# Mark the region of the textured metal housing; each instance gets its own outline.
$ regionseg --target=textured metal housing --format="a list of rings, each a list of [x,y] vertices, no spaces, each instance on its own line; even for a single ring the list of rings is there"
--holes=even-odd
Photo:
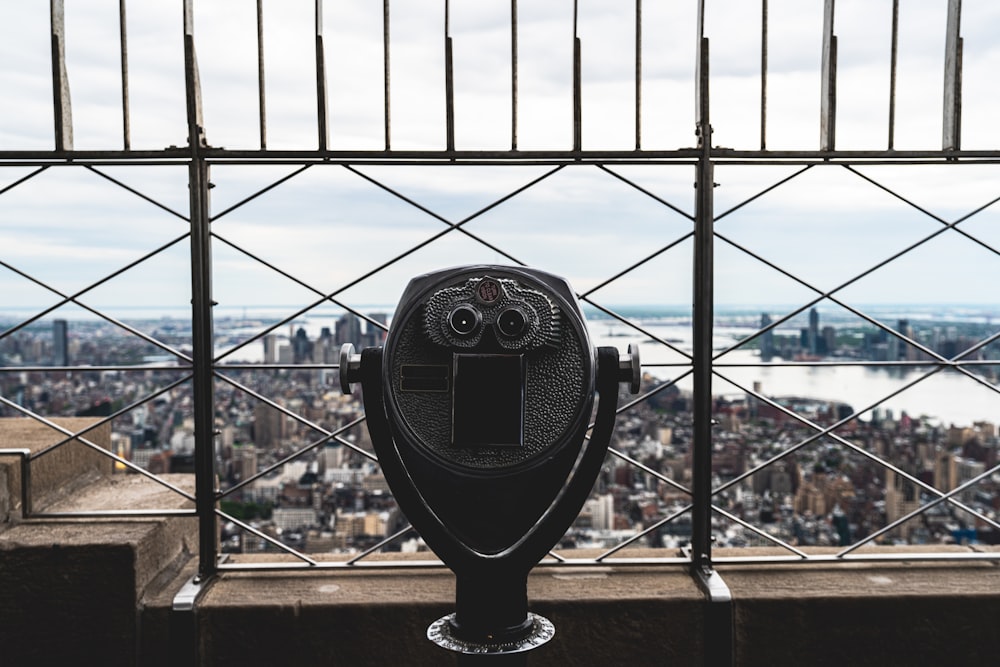
[[[416,278],[407,290],[386,342],[385,385],[388,409],[399,417],[422,452],[433,460],[471,470],[515,469],[552,453],[564,445],[578,423],[588,417],[593,400],[594,382],[593,351],[577,305],[563,295],[556,297],[550,285],[540,282],[541,275],[514,268],[476,267],[457,273],[448,271]],[[448,378],[452,378],[454,353],[485,352],[521,352],[525,358],[524,442],[522,447],[482,447],[473,449],[453,446],[451,439],[453,398],[450,384],[447,391],[412,391],[404,389],[401,379],[404,366],[448,367]],[[440,322],[457,302],[472,301],[471,285],[487,276],[502,282],[506,296],[484,310],[483,331],[469,344],[446,335]],[[497,314],[512,302],[529,309],[536,322],[523,337],[513,342],[521,346],[512,350],[510,342],[501,342],[488,331]],[[562,303],[554,303],[548,294]]]

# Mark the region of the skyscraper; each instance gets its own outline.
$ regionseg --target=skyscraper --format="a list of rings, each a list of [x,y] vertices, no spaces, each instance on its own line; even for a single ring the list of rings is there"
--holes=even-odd
[[[767,330],[761,334],[760,341],[761,359],[766,361],[773,357],[775,353],[773,333],[773,329],[767,329],[772,321],[768,313],[761,313],[760,328]]]
[[[364,346],[379,346],[384,342],[386,334],[386,330],[372,323],[372,321],[385,325],[387,321],[387,317],[385,313],[368,313],[369,320],[366,321],[364,341]]]
[[[901,360],[912,360],[916,359],[917,348],[903,340],[897,339],[898,343],[896,359]],[[896,329],[899,333],[913,340],[914,336],[914,332],[910,324],[908,319],[898,319]]]
[[[277,362],[278,352],[278,340],[276,334],[268,334],[262,338],[264,350],[264,363],[269,364],[273,364]]]
[[[313,362],[322,364],[331,363],[335,363],[337,358],[333,335],[329,327],[323,327],[319,336],[315,342],[313,349]]]
[[[309,339],[307,333],[304,328],[299,327],[292,341],[293,359],[293,363],[300,364],[313,361],[313,344]]]
[[[818,352],[817,348],[819,337],[819,315],[817,309],[814,307],[810,309],[809,316],[809,324],[807,342],[808,340],[808,350],[809,354],[814,355]]]
[[[57,319],[53,321],[53,364],[56,366],[69,366],[68,335],[67,321],[63,319]]]
[[[820,339],[820,348],[822,353],[826,355],[832,355],[837,350],[836,329],[832,326],[826,326],[822,328],[822,335]]]
[[[335,328],[335,339],[338,346],[348,343],[358,346],[362,344],[361,329],[361,323],[358,317],[352,313],[348,312],[343,315],[337,322]]]

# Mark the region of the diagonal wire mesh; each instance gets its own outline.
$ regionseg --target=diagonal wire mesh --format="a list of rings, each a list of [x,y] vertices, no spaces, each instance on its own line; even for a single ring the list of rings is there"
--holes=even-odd
[[[290,410],[269,400],[224,375],[220,377],[237,386],[245,392],[264,402],[292,419],[308,424],[321,433],[325,433],[324,437],[297,450],[289,456],[277,461],[251,477],[226,490],[220,497],[224,497],[244,487],[249,483],[267,475],[289,462],[302,456],[326,444],[334,436]],[[626,323],[640,333],[646,333],[662,344],[689,358],[689,354],[678,348],[673,344],[645,331],[642,327],[613,312],[590,299],[589,295],[627,274],[690,236],[688,233],[663,248],[607,280],[602,281],[586,295],[580,296],[619,321]],[[409,198],[405,197],[386,185],[365,175],[361,175],[369,182],[403,200],[410,205],[446,224],[452,229],[457,228],[442,216]],[[288,272],[270,262],[263,261],[264,266],[308,289],[321,297],[328,297],[323,291],[295,277]],[[249,339],[247,343],[257,340],[318,305],[315,303],[305,309],[301,309],[290,316],[281,319],[278,323]],[[245,255],[254,259],[260,258],[245,250],[232,240],[222,236],[217,232],[213,235],[217,240],[241,251]],[[524,190],[520,188],[502,197],[497,201],[462,221],[464,223]],[[498,247],[463,227],[461,232],[483,246],[496,251]],[[641,464],[622,452],[612,449],[612,454],[622,460],[640,466]],[[686,491],[683,486],[663,475],[650,470],[651,473],[661,478],[664,482]],[[366,452],[360,450],[338,437],[339,442],[368,457],[373,458]],[[499,250],[501,254],[509,260],[524,265],[521,261],[509,253]],[[654,394],[670,386],[672,382],[665,382],[649,393]],[[623,411],[641,402],[645,396],[622,408]],[[339,430],[346,430],[360,421],[354,420]],[[396,538],[403,537],[408,531],[404,529],[396,532]],[[659,202],[676,211],[680,211],[677,207],[662,201]],[[359,315],[357,310],[348,307],[344,310]],[[379,271],[374,271],[364,276],[366,279]],[[380,270],[394,262],[390,262],[379,267]],[[271,545],[277,543],[272,540]]]
[[[997,336],[993,334],[973,345],[959,355],[947,358],[847,304],[834,296],[838,292],[948,231],[954,231],[995,254],[995,249],[956,226],[992,206],[998,200],[994,199],[949,223],[910,202],[888,188],[848,166],[852,173],[899,199],[940,223],[942,227],[847,280],[828,292],[818,288],[716,231],[716,236],[748,255],[818,293],[820,297],[719,353],[717,359],[811,307],[822,300],[827,299],[916,349],[930,360],[931,369],[883,397],[824,428],[773,400],[738,383],[717,369],[716,374],[745,393],[815,430],[814,434],[716,488],[712,495],[718,495],[729,488],[791,455],[799,449],[826,436],[833,438],[840,445],[857,453],[932,496],[927,502],[857,541],[838,553],[839,558],[890,532],[895,528],[944,502],[952,503],[973,519],[996,529],[994,518],[955,500],[956,492],[944,492],[835,433],[838,428],[875,409],[891,398],[945,369],[953,370],[997,393],[997,387],[962,363],[962,359],[991,344]],[[789,548],[772,535],[764,535],[770,541]],[[988,472],[974,478],[978,481],[989,478]],[[973,484],[967,483],[961,489],[968,489]],[[748,203],[744,202],[727,213]],[[726,366],[721,361],[716,368]],[[712,508],[719,513],[724,512],[719,508]]]
[[[25,170],[0,189],[0,203],[60,169],[82,172],[184,223],[187,229],[123,262],[100,261],[104,275],[68,290],[4,254],[0,268],[56,302],[4,323],[0,354],[31,341],[42,324],[65,308],[79,309],[165,357],[152,365],[0,365],[3,407],[57,430],[57,442],[27,457],[30,461],[76,442],[97,447],[86,435],[135,413],[153,412],[175,390],[192,400],[175,415],[194,422],[197,493],[176,489],[185,501],[195,500],[202,528],[201,572],[214,572],[220,557],[216,536],[240,535],[307,568],[376,565],[371,554],[413,543],[413,531],[392,507],[357,408],[330,394],[338,369],[332,341],[379,343],[392,319],[364,295],[400,289],[405,277],[469,253],[486,261],[579,271],[579,295],[594,328],[644,344],[644,390],[618,408],[621,431],[581,520],[600,520],[614,535],[589,562],[627,562],[630,547],[691,544],[683,558],[667,554],[660,562],[711,563],[711,539],[723,545],[728,527],[752,544],[778,546],[781,562],[875,557],[861,547],[890,542],[902,527],[958,518],[996,534],[1000,525],[982,497],[996,497],[995,472],[980,442],[938,452],[949,464],[947,485],[892,449],[862,440],[884,437],[862,421],[907,392],[955,376],[995,398],[999,333],[987,322],[946,350],[855,300],[856,289],[954,238],[996,259],[998,245],[988,237],[994,199],[959,216],[940,216],[870,174],[874,165],[994,168],[1000,157],[994,150],[962,150],[962,59],[959,2],[948,3],[941,149],[899,150],[910,124],[897,126],[897,21],[892,21],[887,149],[838,150],[851,135],[850,115],[837,116],[837,53],[833,1],[824,1],[818,148],[774,149],[804,114],[781,114],[781,69],[768,75],[768,12],[762,4],[759,108],[734,99],[726,55],[712,82],[724,104],[710,105],[708,26],[725,10],[710,2],[697,2],[697,53],[689,64],[642,37],[656,8],[617,10],[608,16],[575,2],[559,16],[573,28],[562,52],[546,30],[546,73],[566,65],[562,107],[554,78],[538,78],[531,8],[511,4],[502,106],[510,119],[497,151],[493,135],[469,133],[479,119],[462,104],[472,100],[463,77],[461,47],[483,37],[463,30],[463,7],[428,2],[446,19],[439,40],[446,57],[436,82],[420,78],[394,50],[409,47],[399,16],[406,8],[386,1],[374,25],[324,26],[320,0],[309,32],[314,71],[307,116],[281,127],[282,105],[268,107],[264,76],[264,16],[256,15],[257,78],[249,84],[258,105],[252,150],[209,145],[207,127],[229,137],[229,121],[212,124],[220,99],[203,105],[192,0],[182,0],[187,147],[136,151],[126,59],[126,22],[121,20],[122,150],[75,150],[65,53],[52,51],[54,150],[0,151],[0,165]],[[773,257],[757,239],[743,240],[729,227],[790,190],[813,192],[806,181],[820,173],[847,173],[937,226],[838,281],[806,276],[808,267]],[[762,349],[821,306],[844,312],[897,356],[881,360],[831,358],[770,362],[771,369],[865,368],[878,372],[917,371],[884,393],[836,416],[813,415],[744,381],[739,353]],[[872,519],[831,557],[803,550],[804,539],[771,528],[752,482],[800,468],[799,455],[822,450],[873,470],[891,509]],[[151,332],[95,301],[100,289],[185,247],[191,252],[181,280],[191,280],[190,335]],[[33,388],[16,377],[57,373],[153,373],[157,381],[83,429],[65,429],[28,405]],[[752,263],[808,295],[777,318],[749,326],[743,312],[738,333],[723,340],[712,325],[734,317],[711,305],[724,265],[711,266],[712,256]],[[372,35],[382,57],[360,75],[378,78],[373,149],[340,130],[345,116],[367,116],[353,95],[328,95],[327,38],[340,30]],[[654,149],[674,110],[658,102],[661,62],[695,71],[696,147],[690,149],[690,118],[683,118],[684,139]],[[111,172],[111,166],[167,165],[188,168],[186,215]],[[725,167],[739,190],[756,167],[780,166],[789,173],[756,186],[720,214],[713,214],[716,166]],[[779,426],[761,436],[746,467],[728,425],[752,407],[769,410]],[[460,173],[499,168],[522,180],[490,185],[488,201],[471,204]],[[407,138],[407,127],[434,125],[407,115],[435,96],[441,103],[443,141]],[[621,49],[600,52],[602,28],[625,19],[636,48],[621,72],[614,65]],[[235,272],[260,293],[259,313],[234,313],[232,300],[216,297]],[[244,186],[243,173],[282,172],[214,213],[209,190]],[[532,149],[537,110],[560,117],[568,148],[555,146],[548,135]],[[272,200],[294,211],[277,237],[257,230]],[[359,248],[336,236],[374,224],[383,242]],[[175,490],[170,481],[117,453],[104,453],[116,464]],[[572,224],[586,204],[608,229],[578,233]],[[617,300],[636,291],[660,308],[658,319]],[[401,172],[445,170],[413,194]],[[759,112],[759,131],[739,136],[735,112]],[[578,561],[565,546],[587,532],[576,527],[550,558],[558,563]],[[67,25],[54,5],[51,37],[62,42]],[[304,329],[321,318],[335,325],[318,337]],[[203,63],[219,62],[209,40],[200,43]],[[721,148],[713,142],[714,122],[725,141],[754,148]],[[273,307],[263,299],[284,289],[297,292]],[[695,195],[688,213],[689,190],[663,184],[695,181]],[[295,253],[282,252],[282,239],[301,235]],[[344,478],[318,483],[322,464]],[[224,567],[271,567],[265,561],[228,562]],[[337,250],[317,260],[309,251],[324,244]],[[718,388],[739,392],[743,413]],[[339,521],[334,540],[324,538],[329,518]],[[352,210],[355,195],[379,203]],[[410,98],[402,80],[417,86],[421,99]],[[619,125],[626,126],[623,146],[614,148]],[[670,295],[681,305],[661,317]],[[610,122],[617,104],[628,122]],[[206,89],[206,102],[222,88],[215,82]],[[814,331],[798,350],[816,347]],[[573,244],[585,235],[596,250]],[[295,139],[281,150],[283,132]],[[350,556],[318,554],[347,549]]]
[[[104,309],[89,305],[83,297],[187,240],[190,235],[185,232],[72,292],[62,290],[5,260],[0,259],[0,266],[60,299],[54,304],[10,324],[0,334],[0,342],[25,330],[68,305],[77,307],[130,336],[166,353],[177,365],[144,365],[141,372],[165,372],[169,377],[161,386],[94,420],[88,426],[75,431],[64,427],[17,401],[0,395],[0,402],[13,414],[19,414],[47,427],[58,434],[56,441],[34,450],[27,457],[25,474],[30,474],[30,464],[62,448],[71,447],[78,443],[112,461],[120,468],[139,475],[189,501],[196,500],[191,493],[161,476],[154,474],[132,461],[85,436],[105,425],[111,425],[116,419],[145,407],[189,382],[192,375],[182,371],[193,362],[192,357],[174,345],[159,339],[112,315]],[[30,488],[26,488],[22,512],[24,516],[39,517],[106,516],[176,514],[178,510],[131,510],[54,512],[38,510],[32,502]],[[85,166],[87,170],[101,177],[120,189],[184,221],[186,217],[138,190],[90,166]],[[46,170],[41,168],[3,188],[0,195],[9,193],[15,186],[25,184]],[[99,372],[134,372],[139,369],[129,365],[102,366]],[[77,368],[78,372],[88,373],[95,367],[88,365]],[[22,371],[24,366],[5,367],[4,371]],[[73,368],[65,361],[62,368],[68,370]],[[48,367],[38,367],[35,372],[44,372]],[[185,511],[193,515],[193,509]]]

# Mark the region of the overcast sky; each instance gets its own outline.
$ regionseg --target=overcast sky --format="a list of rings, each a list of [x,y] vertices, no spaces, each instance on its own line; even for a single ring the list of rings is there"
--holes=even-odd
[[[691,167],[615,167],[616,176],[592,167],[565,169],[547,176],[550,168],[387,167],[314,167],[214,223],[215,234],[328,293],[446,228],[441,219],[402,201],[361,175],[380,181],[450,222],[459,222],[512,191],[541,177],[526,191],[466,223],[465,229],[519,260],[566,276],[581,293],[691,231],[691,220],[629,184],[634,184],[690,215],[694,210]],[[815,292],[731,246],[731,240],[826,291],[939,229],[943,224],[841,167],[812,169],[717,223],[716,302],[722,304],[792,304],[812,299]],[[69,294],[185,234],[187,223],[82,168],[53,168],[1,195],[2,260]],[[461,150],[510,148],[510,0],[454,1],[449,20],[455,55],[456,144]],[[383,148],[382,3],[328,1],[323,14],[332,148],[377,150]],[[208,142],[225,148],[258,148],[255,2],[197,1],[195,24]],[[569,149],[572,142],[572,2],[519,2],[518,148]],[[128,2],[129,62],[132,148],[141,149],[186,145],[181,2]],[[443,6],[440,0],[397,0],[391,6],[392,149],[444,149]],[[634,5],[616,0],[580,0],[578,33],[583,45],[584,149],[634,148]],[[818,148],[822,1],[770,0],[767,144],[772,149]],[[839,48],[837,148],[884,149],[887,141],[891,0],[839,0],[835,26]],[[647,2],[643,4],[643,149],[672,149],[694,145],[695,1]],[[1000,257],[973,239],[950,231],[838,293],[850,303],[996,303]],[[76,149],[122,148],[117,6],[113,0],[66,0],[66,46]],[[53,148],[47,3],[0,3],[0,151]],[[317,147],[312,2],[264,0],[268,148]],[[708,0],[706,35],[711,39],[712,115],[716,146],[759,148],[760,3]],[[895,148],[940,148],[946,0],[901,3]],[[990,0],[965,0],[962,11],[964,46],[962,148],[1000,148],[996,73],[1000,67],[1000,5]],[[948,223],[1000,196],[1000,166],[858,168]],[[188,246],[182,240],[82,298],[95,306],[148,305],[182,308],[189,302]],[[222,306],[307,305],[316,295],[220,241],[214,245],[216,299]],[[510,262],[478,241],[454,231],[340,295],[353,304],[392,304],[410,276],[435,268],[470,262]],[[593,294],[601,303],[691,303],[691,243],[686,239],[623,279]],[[104,168],[183,216],[187,211],[186,170],[182,167]],[[219,166],[213,169],[212,210],[217,214],[295,168]],[[717,169],[716,214],[723,213],[798,168],[729,166]],[[7,307],[47,306],[59,297],[2,268],[0,286]],[[995,205],[958,228],[993,246],[1000,245]],[[31,172],[28,168],[0,167],[0,189]]]

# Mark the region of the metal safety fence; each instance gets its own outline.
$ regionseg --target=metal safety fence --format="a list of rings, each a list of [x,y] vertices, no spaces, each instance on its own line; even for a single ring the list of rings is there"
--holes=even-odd
[[[47,20],[53,147],[0,148],[0,212],[15,240],[24,215],[59,224],[88,242],[12,243],[0,256],[11,298],[0,345],[28,344],[25,334],[69,308],[142,343],[143,361],[71,364],[57,324],[53,334],[54,365],[10,352],[0,368],[2,414],[29,417],[60,433],[57,442],[39,451],[20,450],[24,517],[195,515],[199,522],[199,576],[230,570],[431,566],[436,562],[367,558],[413,535],[403,519],[358,518],[357,534],[380,535],[344,557],[300,547],[302,539],[261,526],[249,509],[274,499],[276,472],[306,461],[287,508],[332,513],[355,502],[367,482],[378,492],[377,459],[365,443],[363,411],[329,395],[337,364],[331,355],[294,347],[306,320],[352,315],[376,342],[389,323],[368,304],[387,304],[409,276],[466,259],[544,268],[573,275],[595,330],[644,341],[644,390],[618,409],[629,438],[613,445],[592,510],[614,538],[594,557],[556,548],[549,559],[560,564],[655,563],[691,566],[715,595],[714,563],[998,558],[996,552],[865,549],[906,533],[912,545],[930,530],[996,532],[997,437],[986,421],[996,407],[999,329],[988,317],[938,341],[916,334],[905,317],[870,308],[883,290],[925,290],[912,301],[977,302],[997,260],[995,174],[1000,151],[963,149],[962,125],[991,112],[986,99],[962,110],[977,45],[963,46],[960,0],[939,3],[931,32],[941,38],[940,52],[903,67],[908,10],[894,0],[879,9],[885,60],[862,114],[845,93],[872,41],[857,53],[839,46],[833,0],[816,16],[786,18],[763,0],[752,9],[756,27],[725,33],[731,3],[693,2],[673,18],[639,0],[628,11],[575,1],[561,13],[528,8],[513,0],[472,18],[446,0],[421,7],[441,22],[421,33],[409,11],[385,0],[379,12],[355,23],[315,0],[293,39],[310,58],[292,65],[312,84],[288,102],[288,86],[265,83],[265,43],[292,19],[270,13],[262,0],[242,18],[211,13],[190,0],[173,9],[182,39],[168,70],[183,73],[184,146],[137,148],[131,100],[142,88],[128,27],[140,19],[146,43],[155,18],[135,19],[121,0],[116,11],[119,118],[99,104],[103,125],[121,124],[120,147],[76,148],[70,90],[86,100],[87,77],[73,78],[73,15],[53,0]],[[56,512],[34,506],[30,481],[32,463],[68,443],[81,443],[188,501],[184,509]],[[240,27],[244,61],[257,64],[248,80],[256,110],[254,139],[238,149],[213,145],[196,45],[221,62],[228,46],[195,40],[195,17],[210,31]],[[191,425],[193,493],[87,437],[92,430],[127,416],[132,429],[164,402]],[[143,386],[77,432],[56,424],[54,409],[24,396],[36,379],[142,377]],[[984,427],[944,447],[951,431],[904,416],[880,427],[886,404],[941,377],[974,389]],[[776,382],[784,369],[855,369],[903,376],[891,390],[871,397],[856,385],[827,405],[773,395],[756,382],[762,366]],[[134,288],[144,307],[169,282],[184,321],[137,324],[100,293],[148,268]],[[923,114],[923,105],[897,95],[897,83],[918,68],[917,78],[938,81],[933,147],[897,106]],[[838,331],[820,332],[818,307],[855,323],[852,335],[870,338],[869,354],[835,355]],[[400,61],[415,56],[415,31],[435,55],[434,86],[400,80]],[[350,480],[341,493],[314,494],[316,463],[328,450]],[[363,93],[329,83],[353,67],[365,68],[367,116],[347,99]],[[76,266],[74,243],[101,272],[87,282],[39,267]],[[269,555],[273,558],[242,558],[222,545],[220,527]],[[712,555],[731,533],[733,544],[777,547],[770,556]],[[819,60],[804,89],[787,63],[807,51]],[[109,227],[144,241],[124,250],[101,230],[116,209],[125,212]],[[800,53],[781,51],[807,18],[816,30]],[[629,558],[629,546],[684,545],[660,558]],[[687,72],[682,106],[662,84],[675,68]],[[758,318],[771,292],[795,295],[796,304]],[[816,147],[775,149],[801,123]],[[754,304],[727,320],[716,303],[722,294]],[[369,120],[366,138],[337,132],[351,113]],[[539,79],[541,46],[551,43],[562,60]],[[432,118],[408,118],[407,109],[433,93]],[[232,433],[262,440],[267,429],[272,446],[241,450]],[[269,123],[283,112],[295,120],[278,141]],[[778,344],[806,317],[801,338],[784,354]],[[842,2],[845,30],[858,26],[859,7]],[[693,146],[677,148],[663,128],[681,127]],[[244,311],[273,299],[299,306],[271,306],[268,316]],[[485,71],[492,75],[493,97],[475,98]],[[661,36],[676,28],[689,58]],[[928,192],[947,192],[946,206],[924,204]],[[887,288],[871,282],[895,270],[903,274]],[[224,90],[232,62],[225,61],[217,82]],[[463,56],[479,62],[486,70],[463,70]],[[371,29],[346,56],[360,25]],[[846,136],[865,148],[838,149]],[[746,82],[729,86],[753,62]],[[924,147],[900,150],[903,137]],[[548,126],[531,115],[556,115]],[[812,113],[802,121],[799,98]],[[218,309],[231,308],[222,328]]]

